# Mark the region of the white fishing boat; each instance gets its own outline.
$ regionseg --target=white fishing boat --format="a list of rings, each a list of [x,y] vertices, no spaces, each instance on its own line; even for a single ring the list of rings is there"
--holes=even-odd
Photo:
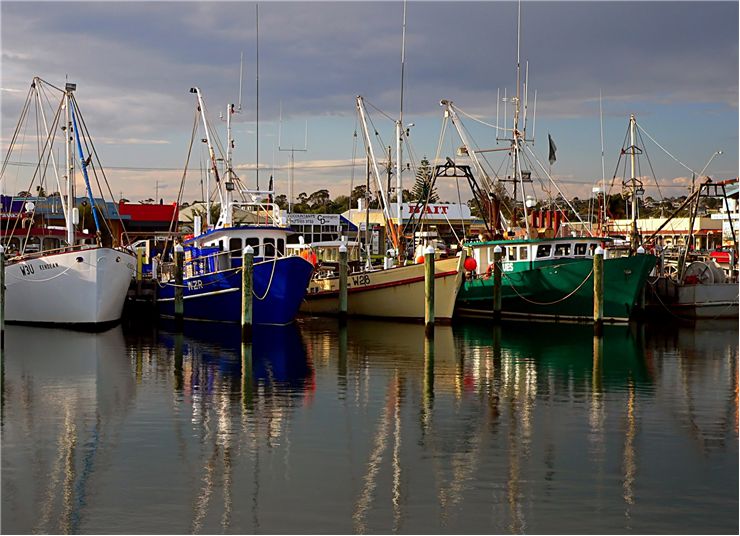
[[[689,235],[676,263],[672,264],[666,261],[666,257],[662,253],[656,276],[650,279],[647,294],[648,305],[658,313],[664,313],[688,320],[728,318],[737,318],[740,311],[740,290],[737,279],[737,237],[733,225],[724,183],[716,183],[708,178],[691,193],[680,207],[653,233],[644,242],[653,243],[661,230],[686,206],[691,206],[691,211]],[[728,209],[727,214],[732,245],[728,250],[719,254],[711,254],[703,255],[692,249],[695,247],[694,224],[698,214],[700,197],[721,198]],[[724,268],[717,260],[723,260]]]
[[[120,321],[127,292],[135,266],[135,259],[129,251],[114,246],[120,239],[102,217],[92,190],[88,170],[92,169],[97,183],[105,179],[74,95],[76,85],[67,83],[64,91],[36,77],[32,83],[16,130],[4,160],[0,182],[5,189],[9,176],[7,172],[12,152],[20,145],[19,136],[24,120],[30,121],[30,110],[36,109],[36,123],[41,128],[39,158],[29,181],[31,185],[38,184],[41,193],[47,173],[55,175],[65,225],[64,229],[52,227],[36,209],[36,203],[21,200],[22,205],[16,214],[9,214],[4,218],[0,237],[5,254],[5,320],[11,322],[67,325],[77,327],[96,327]],[[80,210],[75,206],[75,149],[79,158],[78,164],[84,178],[86,198],[95,227],[95,234],[81,232]],[[62,178],[59,176],[55,153],[59,148],[54,146],[55,133],[64,132],[65,159]],[[44,109],[50,93],[62,94],[58,105],[49,117]],[[66,184],[66,195],[62,195],[62,184]]]

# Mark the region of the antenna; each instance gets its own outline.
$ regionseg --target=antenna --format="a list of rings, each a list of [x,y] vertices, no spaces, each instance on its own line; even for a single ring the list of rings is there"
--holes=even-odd
[[[307,152],[308,149],[307,144],[307,120],[306,123],[304,141],[304,147],[296,149],[293,145],[289,148],[283,148],[281,145],[282,119],[282,103],[281,101],[279,115],[278,152],[290,152],[290,170],[288,198],[288,212],[290,215],[294,197],[294,172],[295,152]]]
[[[243,73],[243,51],[241,51],[240,56],[240,66],[239,87],[239,91],[238,106],[237,111],[241,113],[242,107],[242,95]]]
[[[604,197],[604,214],[606,210],[605,167],[604,138],[603,123],[602,95],[602,91],[600,90],[599,100],[600,118],[600,128],[601,150],[602,183],[602,194]],[[602,233],[601,224],[602,210],[599,205],[599,215],[597,219],[600,224],[599,232]]]
[[[256,189],[259,190],[259,8],[258,2],[255,6],[256,10]]]

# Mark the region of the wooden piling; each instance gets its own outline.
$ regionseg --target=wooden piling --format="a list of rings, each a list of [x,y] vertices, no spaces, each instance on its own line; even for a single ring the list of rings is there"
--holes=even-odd
[[[175,264],[175,278],[174,301],[174,316],[177,330],[181,331],[184,317],[184,249],[182,244],[177,243],[174,248]]]
[[[339,247],[339,310],[338,312],[340,321],[345,323],[348,310],[348,252],[346,244],[342,243]]]
[[[493,274],[494,278],[493,293],[494,291],[493,300],[493,317],[494,321],[499,322],[501,319],[502,303],[502,270],[501,261],[503,249],[499,244],[494,247],[494,261]]]
[[[254,249],[249,245],[244,248],[242,258],[242,309],[241,322],[242,340],[251,340],[253,319],[253,279],[254,257]]]
[[[599,245],[594,252],[593,261],[593,276],[594,280],[593,297],[593,314],[595,335],[601,336],[603,325],[603,274],[604,250]]]
[[[140,246],[136,248],[136,286],[137,297],[141,296],[141,291],[143,275],[143,264],[144,248]]]
[[[425,335],[428,337],[434,337],[434,332],[435,313],[434,308],[435,276],[434,253],[434,249],[430,244],[425,250],[424,255],[425,277]]]

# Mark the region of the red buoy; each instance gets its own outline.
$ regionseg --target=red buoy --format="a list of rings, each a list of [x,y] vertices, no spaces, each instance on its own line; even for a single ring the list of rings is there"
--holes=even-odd
[[[423,264],[425,261],[425,257],[422,255],[421,255],[416,258],[416,263],[419,264]]]
[[[464,266],[465,270],[470,271],[475,271],[477,267],[477,263],[474,257],[467,257],[464,262]]]

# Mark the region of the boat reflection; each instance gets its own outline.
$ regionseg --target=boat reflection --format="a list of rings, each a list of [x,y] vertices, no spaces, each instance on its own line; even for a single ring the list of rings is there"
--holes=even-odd
[[[2,460],[3,530],[7,532],[66,533],[79,532],[94,483],[97,466],[103,465],[119,441],[119,426],[129,411],[135,395],[135,387],[130,374],[123,335],[120,326],[100,334],[14,325],[6,327],[3,361],[3,455]],[[31,519],[32,526],[24,525]]]
[[[260,479],[260,456],[263,449],[272,449],[290,442],[290,417],[296,404],[310,404],[315,390],[314,372],[299,329],[296,325],[280,326],[259,325],[254,327],[251,342],[242,343],[240,326],[192,322],[185,325],[181,334],[161,328],[156,335],[157,347],[164,347],[173,354],[174,387],[177,394],[176,409],[183,406],[190,408],[190,423],[196,427],[202,454],[197,461],[199,482],[193,502],[192,518],[189,530],[193,533],[203,530],[205,521],[213,510],[221,510],[220,529],[227,530],[232,524],[234,459],[246,453],[252,465],[252,487],[253,525],[256,531],[260,525],[258,514]],[[221,501],[214,505],[214,495],[217,490],[221,490]],[[285,467],[290,466],[286,453]],[[183,452],[183,462],[187,462],[187,455]]]

